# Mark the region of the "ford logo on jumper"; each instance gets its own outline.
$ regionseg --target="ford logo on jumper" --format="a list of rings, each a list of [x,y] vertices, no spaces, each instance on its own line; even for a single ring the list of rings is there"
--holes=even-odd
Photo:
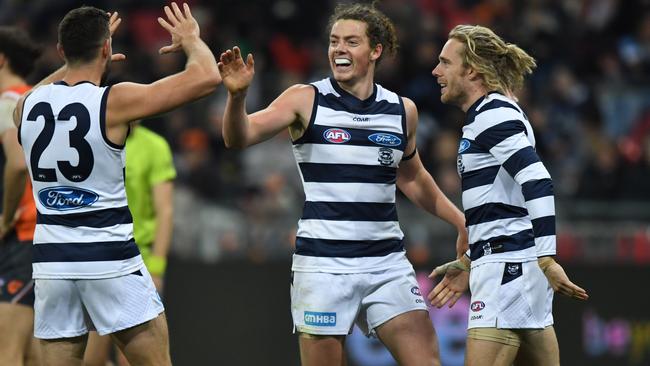
[[[63,187],[56,187],[44,188],[38,192],[38,197],[41,204],[50,209],[61,211],[72,210],[92,205],[94,203],[98,200],[99,196],[95,193],[91,191],[79,188],[62,186]]]
[[[368,139],[376,144],[386,146],[397,146],[401,144],[401,139],[394,135],[386,133],[375,133],[368,136]]]
[[[470,141],[466,139],[461,139],[459,144],[459,148],[458,152],[459,154],[467,150],[471,145]]]

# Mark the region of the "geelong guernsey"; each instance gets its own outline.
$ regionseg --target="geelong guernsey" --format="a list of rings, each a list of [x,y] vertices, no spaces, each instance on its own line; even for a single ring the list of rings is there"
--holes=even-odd
[[[133,237],[133,224],[126,197],[124,182],[125,153],[123,147],[113,144],[105,136],[105,110],[109,87],[98,87],[89,82],[82,82],[72,86],[59,82],[37,88],[25,99],[19,135],[32,181],[34,197],[38,213],[34,236],[33,275],[34,279],[89,279],[114,277],[131,273],[142,267],[143,262]]]
[[[484,262],[525,261],[534,260],[539,256],[556,255],[554,192],[551,177],[535,151],[535,140],[532,128],[524,113],[512,99],[498,93],[492,92],[476,101],[468,110],[458,153],[458,169],[462,183],[462,199],[469,235],[470,255],[473,266]]]
[[[306,198],[301,219],[298,224],[296,244],[292,270],[306,272],[351,273],[375,271],[406,263],[403,241],[404,235],[399,226],[395,201],[397,169],[407,143],[405,111],[401,97],[375,83],[373,93],[367,100],[360,100],[342,89],[333,79],[324,79],[312,84],[316,92],[310,122],[303,136],[293,142],[293,150],[303,184]]]

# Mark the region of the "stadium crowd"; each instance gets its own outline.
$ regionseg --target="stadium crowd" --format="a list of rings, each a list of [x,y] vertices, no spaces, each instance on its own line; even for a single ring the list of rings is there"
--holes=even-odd
[[[612,249],[610,240],[604,249],[586,251],[587,234],[582,235],[580,222],[600,216],[634,223],[650,217],[646,208],[650,200],[650,6],[642,1],[590,0],[383,0],[379,7],[396,22],[400,46],[396,58],[383,60],[376,79],[386,87],[414,100],[419,110],[418,150],[424,163],[445,193],[459,201],[460,185],[456,169],[456,157],[462,117],[459,111],[440,103],[439,89],[431,72],[450,29],[460,23],[488,25],[504,38],[529,50],[539,64],[518,98],[535,130],[538,151],[554,179],[558,205],[567,208],[564,218],[560,215],[559,255],[569,259],[592,255],[595,261],[618,254],[622,260],[650,261],[650,235],[646,228],[633,225],[632,233]],[[289,258],[303,197],[288,135],[276,137],[270,142],[242,151],[225,149],[221,136],[221,121],[226,95],[224,89],[183,109],[158,117],[169,120],[164,124],[143,122],[164,136],[171,144],[178,173],[173,251],[179,255],[192,256],[208,261],[247,257],[254,261]],[[248,96],[249,110],[258,110],[292,83],[316,81],[330,72],[325,49],[327,15],[337,2],[329,1],[274,0],[220,1],[188,0],[201,26],[202,36],[215,54],[235,44],[256,56],[256,78]],[[147,83],[184,67],[182,54],[158,56],[157,50],[168,38],[156,22],[163,0],[105,0],[84,3],[120,12],[124,22],[113,40],[113,49],[126,54],[128,61],[113,65],[110,83],[124,79]],[[30,1],[6,0],[0,3],[0,23],[20,25],[45,46],[45,51],[31,80],[36,81],[62,64],[56,52],[56,26],[66,11],[80,4],[76,1]],[[453,232],[446,232],[443,224],[430,222],[404,204],[400,209],[412,259],[417,263],[453,256]],[[610,212],[624,201],[623,219]]]

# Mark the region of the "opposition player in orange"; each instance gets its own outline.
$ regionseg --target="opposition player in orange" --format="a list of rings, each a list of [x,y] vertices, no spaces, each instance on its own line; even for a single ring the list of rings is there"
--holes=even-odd
[[[3,240],[0,244],[0,335],[0,365],[33,365],[38,364],[37,342],[33,342],[34,294],[32,275],[32,242],[36,220],[36,209],[31,190],[31,185],[27,179],[27,168],[17,137],[17,130],[12,121],[13,112],[19,97],[31,88],[24,80],[32,70],[40,51],[26,33],[15,27],[0,27],[0,137],[5,160],[3,179],[2,219],[0,223],[0,236]]]

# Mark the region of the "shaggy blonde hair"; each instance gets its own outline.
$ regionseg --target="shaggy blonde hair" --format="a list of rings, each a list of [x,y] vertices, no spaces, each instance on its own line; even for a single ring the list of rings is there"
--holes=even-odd
[[[449,32],[449,39],[456,39],[465,46],[461,54],[464,66],[473,68],[482,76],[485,86],[490,90],[494,90],[504,94],[518,90],[523,85],[524,77],[532,72],[536,65],[536,60],[515,44],[506,43],[490,29],[482,26],[464,25],[458,25]]]

